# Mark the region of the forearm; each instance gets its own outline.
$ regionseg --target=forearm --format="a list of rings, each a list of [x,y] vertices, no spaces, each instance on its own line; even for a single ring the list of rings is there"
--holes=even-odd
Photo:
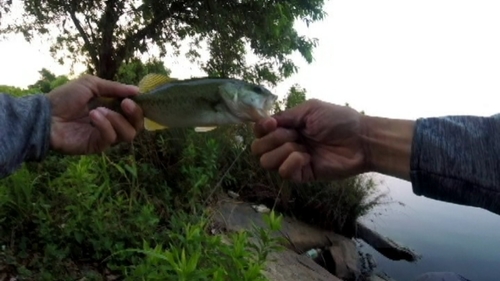
[[[365,134],[363,135],[367,156],[368,169],[371,171],[407,180],[410,180],[410,161],[415,122],[414,121],[364,116],[363,125]]]
[[[4,94],[0,94],[0,178],[7,176],[16,170],[25,161],[39,161],[43,159],[49,148],[50,138],[50,133],[51,111],[49,100],[43,95],[33,95],[17,98]]]
[[[368,144],[372,171],[409,180],[411,180],[414,193],[438,200],[459,204],[480,207],[500,214],[500,142],[500,116],[488,117],[460,116],[450,116],[438,118],[423,118],[416,121],[396,120],[368,117],[367,122],[370,133],[366,139]]]

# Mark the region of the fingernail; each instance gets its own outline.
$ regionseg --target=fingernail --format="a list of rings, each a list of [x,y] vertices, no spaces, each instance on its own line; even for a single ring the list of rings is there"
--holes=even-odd
[[[135,106],[133,102],[129,99],[125,99],[122,104],[124,108],[125,111],[129,113],[132,113],[134,109]]]
[[[96,110],[100,113],[100,116],[102,113],[102,117],[106,116],[108,114],[109,110],[106,108],[102,107],[98,107]]]
[[[90,113],[93,117],[95,119],[98,121],[102,121],[104,118],[104,117],[101,112],[97,109],[93,110]]]

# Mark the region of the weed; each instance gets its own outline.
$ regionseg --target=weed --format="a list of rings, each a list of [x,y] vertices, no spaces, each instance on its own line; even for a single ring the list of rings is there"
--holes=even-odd
[[[210,231],[210,216],[206,213],[218,194],[225,190],[237,191],[246,200],[268,202],[286,213],[293,214],[304,221],[346,233],[352,222],[375,206],[379,198],[367,200],[374,190],[374,184],[366,177],[357,177],[329,184],[319,183],[300,185],[281,179],[277,173],[264,170],[250,151],[253,133],[249,124],[217,128],[213,131],[201,134],[189,129],[175,129],[158,132],[144,132],[131,144],[121,144],[100,155],[75,157],[63,156],[52,152],[42,163],[27,163],[15,173],[0,181],[0,273],[15,276],[20,280],[75,280],[85,277],[89,280],[105,280],[112,276],[119,276],[131,280],[177,279],[182,280],[264,280],[262,273],[270,253],[279,249],[278,242],[270,233],[279,229],[281,219],[272,213],[267,219],[270,230],[255,228],[250,231],[212,235]]]

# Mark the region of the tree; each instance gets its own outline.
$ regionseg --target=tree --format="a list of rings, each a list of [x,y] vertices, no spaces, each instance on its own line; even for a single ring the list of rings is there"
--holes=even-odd
[[[151,59],[144,63],[138,58],[132,58],[122,65],[118,71],[117,75],[116,80],[124,83],[137,85],[142,78],[149,73],[153,73],[164,74],[168,76],[170,75],[171,71],[165,67],[165,66],[160,60],[156,59]]]
[[[300,36],[293,27],[295,20],[299,19],[309,23],[322,19],[325,13],[322,9],[324,0],[256,0],[238,1],[216,0],[197,1],[187,0],[145,0],[141,1],[123,0],[84,0],[78,1],[56,0],[25,0],[22,4],[24,8],[23,15],[0,29],[2,34],[21,33],[29,43],[37,34],[53,41],[51,52],[62,64],[64,59],[87,62],[89,73],[108,79],[115,79],[119,69],[124,61],[157,47],[162,58],[166,53],[169,44],[177,56],[180,52],[180,43],[186,39],[190,44],[190,48],[186,55],[191,59],[200,63],[203,70],[210,75],[226,77],[230,75],[244,78],[254,82],[267,82],[273,85],[297,71],[297,67],[288,56],[297,50],[310,63],[312,59],[312,50],[316,44],[316,40]],[[245,56],[247,46],[260,59],[254,65],[246,65]],[[202,41],[207,42],[210,56],[206,62],[199,62]],[[0,0],[0,5],[6,13],[12,1],[8,0]]]
[[[286,97],[285,98],[285,109],[288,109],[296,106],[306,101],[306,90],[298,85],[299,84],[294,84],[290,89]]]
[[[56,75],[52,73],[52,72],[45,68],[42,68],[39,72],[41,78],[33,84],[28,86],[29,89],[38,89],[44,93],[48,93],[51,89],[51,85],[50,84],[56,79]]]
[[[276,113],[289,109],[298,105],[306,101],[306,90],[298,85],[299,84],[295,84],[291,86],[291,87],[283,98],[282,100],[277,100],[275,103],[274,109],[274,113]]]
[[[49,70],[45,68],[42,68],[39,72],[41,78],[38,80],[33,84],[28,86],[28,89],[35,89],[42,92],[43,93],[47,93],[51,91],[53,89],[69,81],[68,77],[64,75],[57,76]]]
[[[35,94],[39,93],[39,89],[34,89],[36,88],[30,89],[24,89],[17,87],[5,85],[0,85],[0,93],[5,94],[11,95],[17,97],[19,97],[27,95]]]

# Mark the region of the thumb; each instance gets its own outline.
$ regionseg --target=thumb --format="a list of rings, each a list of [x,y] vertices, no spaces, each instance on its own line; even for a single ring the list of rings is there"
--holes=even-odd
[[[283,127],[297,129],[301,128],[305,126],[305,117],[311,108],[310,104],[307,100],[306,102],[296,106],[273,115],[273,117],[276,121],[278,127]]]
[[[136,95],[139,93],[139,89],[137,86],[124,84],[119,82],[108,80],[103,79],[96,76],[85,75],[87,76],[82,77],[83,82],[90,88],[92,92],[98,96],[111,97],[115,97],[124,98]]]

